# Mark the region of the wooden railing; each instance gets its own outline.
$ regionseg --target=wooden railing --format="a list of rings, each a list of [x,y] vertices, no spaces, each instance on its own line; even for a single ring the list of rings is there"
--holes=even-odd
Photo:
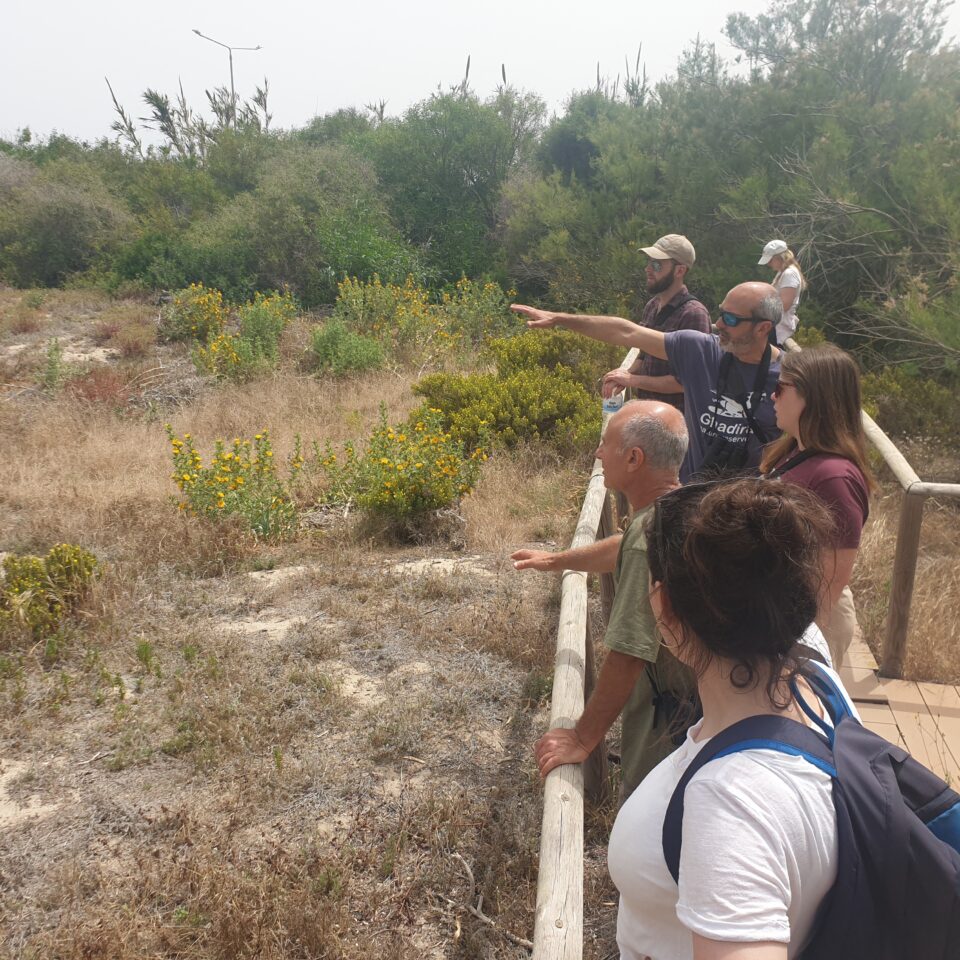
[[[583,948],[583,827],[584,797],[600,797],[606,786],[606,746],[603,740],[583,765],[564,764],[549,772],[545,782],[533,955],[534,960],[581,960]],[[562,576],[561,599],[550,723],[551,727],[573,727],[580,715],[594,683],[593,653],[587,599],[587,574],[568,570]],[[600,536],[607,536],[615,532],[610,498],[605,487],[601,464],[595,460],[573,539],[570,548],[588,546]],[[606,618],[613,595],[612,574],[601,576],[601,595]],[[638,353],[635,349],[628,354],[620,368],[629,368]],[[603,430],[609,417],[604,415]]]
[[[532,960],[581,960],[583,951],[583,851],[585,798],[600,797],[606,785],[606,747],[603,741],[583,765],[561,765],[546,776],[536,910]],[[898,448],[866,413],[862,414],[865,433],[902,487],[903,492],[880,675],[902,677],[924,502],[931,496],[960,498],[960,483],[923,483]],[[587,574],[571,570],[563,573],[550,727],[572,727],[581,714],[594,683],[594,667],[587,598]],[[595,461],[571,546],[583,547],[616,530],[599,460]],[[601,597],[606,621],[613,598],[612,575],[601,576]],[[621,369],[630,368],[638,352],[632,349],[621,364]],[[621,495],[616,498],[619,519],[626,517],[626,505]],[[787,349],[800,349],[791,340]]]
[[[907,645],[910,611],[914,587],[924,504],[929,497],[960,498],[960,483],[935,483],[923,482],[900,451],[873,420],[864,412],[862,418],[867,437],[886,463],[903,490],[889,600],[887,621],[880,666],[880,676],[898,678],[902,677]]]

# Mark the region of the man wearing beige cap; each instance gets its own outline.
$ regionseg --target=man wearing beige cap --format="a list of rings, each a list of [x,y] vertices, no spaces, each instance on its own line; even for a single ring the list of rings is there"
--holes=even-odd
[[[647,292],[653,295],[643,310],[641,325],[665,332],[683,329],[691,329],[706,333],[711,329],[709,314],[704,305],[691,294],[685,284],[686,274],[695,262],[695,249],[684,235],[669,234],[660,238],[651,246],[642,248],[641,252],[647,256],[646,277]],[[602,394],[607,397],[625,387],[633,388],[635,398],[665,401],[683,412],[684,406],[683,388],[670,371],[669,362],[642,352],[628,372],[618,369],[605,374]]]

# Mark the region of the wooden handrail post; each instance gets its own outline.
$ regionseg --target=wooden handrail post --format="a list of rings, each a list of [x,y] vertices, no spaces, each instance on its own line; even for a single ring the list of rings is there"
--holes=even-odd
[[[890,599],[887,624],[880,675],[884,677],[902,678],[905,659],[910,612],[919,547],[923,508],[926,497],[911,492],[912,485],[904,491],[902,503],[890,592]]]

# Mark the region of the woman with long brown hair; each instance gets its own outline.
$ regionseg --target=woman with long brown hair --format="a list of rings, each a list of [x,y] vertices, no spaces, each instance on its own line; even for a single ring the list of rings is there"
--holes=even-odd
[[[869,513],[869,497],[875,486],[868,463],[861,413],[860,377],[856,362],[848,353],[829,343],[782,355],[779,380],[773,394],[777,423],[784,435],[765,449],[760,466],[761,474],[811,489],[829,508],[837,525],[833,548],[825,559],[828,575],[818,617],[819,624],[828,641],[834,664],[839,667],[857,625],[848,584],[858,552],[862,530]]]

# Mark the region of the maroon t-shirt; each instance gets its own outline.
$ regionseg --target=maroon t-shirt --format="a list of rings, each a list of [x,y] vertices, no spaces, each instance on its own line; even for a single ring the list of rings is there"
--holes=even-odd
[[[856,549],[860,543],[861,533],[869,513],[869,496],[866,480],[857,466],[845,458],[830,454],[815,454],[783,474],[782,479],[802,486],[814,493],[830,508],[838,527],[836,547],[840,549]]]

